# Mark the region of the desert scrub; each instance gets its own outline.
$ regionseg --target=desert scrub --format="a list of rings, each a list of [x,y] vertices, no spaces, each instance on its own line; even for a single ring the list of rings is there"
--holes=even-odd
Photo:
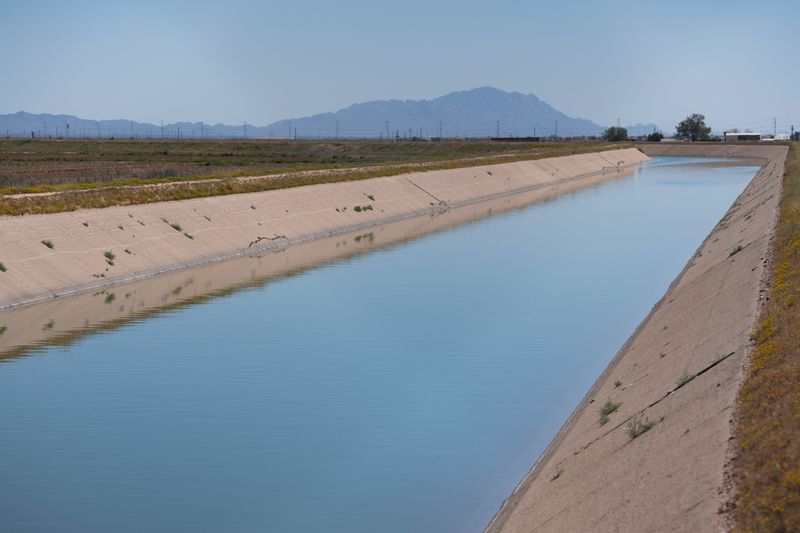
[[[610,415],[617,411],[620,406],[621,406],[621,402],[614,402],[610,399],[601,407],[600,412],[599,423],[601,426],[606,424],[609,420]]]
[[[52,249],[54,248],[54,245],[52,241],[50,240],[40,240],[41,244],[45,245],[47,248]]]
[[[107,263],[112,266],[114,265],[114,261],[116,257],[115,254],[110,251],[107,251],[103,254],[105,258]]]
[[[626,433],[631,440],[635,439],[648,431],[655,425],[655,421],[651,421],[647,418],[642,418],[641,416],[637,416],[628,422],[626,429]]]
[[[771,265],[769,294],[751,338],[753,342],[749,368],[739,391],[736,417],[733,477],[735,481],[734,530],[768,532],[800,531],[800,401],[800,310],[797,303],[800,292],[800,146],[792,142],[786,163]]]

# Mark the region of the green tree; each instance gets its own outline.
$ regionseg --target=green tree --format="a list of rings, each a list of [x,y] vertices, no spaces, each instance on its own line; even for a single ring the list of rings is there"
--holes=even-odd
[[[627,129],[622,127],[609,127],[604,131],[603,136],[604,139],[611,142],[624,141],[628,139]]]
[[[646,139],[649,142],[659,142],[663,139],[664,135],[660,132],[654,132],[650,134],[649,134]]]
[[[676,126],[676,137],[680,139],[694,141],[709,139],[711,128],[705,125],[705,116],[701,114],[693,114],[688,116]]]

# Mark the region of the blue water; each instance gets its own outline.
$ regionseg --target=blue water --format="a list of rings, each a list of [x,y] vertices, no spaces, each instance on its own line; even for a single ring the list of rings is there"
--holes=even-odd
[[[547,202],[327,266],[82,339],[68,347],[46,347],[0,365],[0,531],[101,531],[452,532],[481,530],[616,352],[757,170],[752,167],[701,168],[667,164],[670,158],[660,158],[634,175]]]

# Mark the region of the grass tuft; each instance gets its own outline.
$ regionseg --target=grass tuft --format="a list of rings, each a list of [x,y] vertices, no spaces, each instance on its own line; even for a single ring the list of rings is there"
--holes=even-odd
[[[696,376],[695,374],[689,375],[688,370],[684,370],[676,382],[676,388],[681,387],[692,381]]]
[[[648,431],[654,427],[655,423],[647,418],[642,419],[642,418],[637,416],[628,422],[626,429],[627,434],[631,440],[635,439]]]
[[[601,426],[606,424],[610,420],[610,415],[617,411],[620,406],[621,406],[621,402],[614,402],[610,399],[600,408],[600,414],[599,423]]]

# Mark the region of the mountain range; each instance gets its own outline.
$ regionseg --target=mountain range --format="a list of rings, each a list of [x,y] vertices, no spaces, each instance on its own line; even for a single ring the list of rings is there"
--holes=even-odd
[[[600,135],[606,128],[587,119],[571,117],[554,108],[534,95],[503,91],[492,87],[483,87],[465,91],[458,91],[430,100],[384,100],[358,103],[337,111],[299,118],[281,120],[265,126],[213,124],[182,122],[159,125],[126,120],[88,120],[69,115],[37,114],[22,112],[0,116],[0,135],[34,137],[199,138],[363,138],[456,137],[463,138],[540,136],[580,137]],[[629,135],[646,134],[658,128],[653,124],[637,124],[629,127]]]

